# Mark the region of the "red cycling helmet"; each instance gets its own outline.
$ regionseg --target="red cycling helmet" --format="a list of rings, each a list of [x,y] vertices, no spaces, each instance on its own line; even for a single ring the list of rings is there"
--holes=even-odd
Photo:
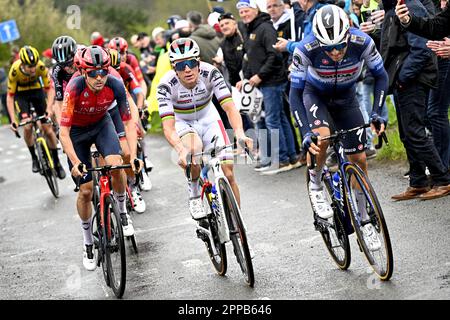
[[[110,58],[108,52],[100,46],[93,45],[95,46],[90,46],[82,50],[80,58],[80,67],[83,69],[104,69],[110,67]]]
[[[120,37],[116,37],[112,39],[111,39],[108,45],[109,50],[110,49],[114,49],[120,52],[121,53],[126,52],[128,48],[128,44],[127,42],[124,38]]]

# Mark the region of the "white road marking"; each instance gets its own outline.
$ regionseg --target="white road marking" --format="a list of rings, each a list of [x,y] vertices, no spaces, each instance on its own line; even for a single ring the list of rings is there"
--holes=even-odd
[[[192,259],[190,260],[186,260],[181,262],[184,267],[189,268],[194,268],[200,266],[202,266],[210,263],[202,262],[201,260],[197,259]]]
[[[45,249],[43,248],[37,248],[39,249],[35,249],[28,251],[27,251],[14,255],[10,256],[10,258],[13,258],[26,255],[39,252],[40,251],[45,251]]]

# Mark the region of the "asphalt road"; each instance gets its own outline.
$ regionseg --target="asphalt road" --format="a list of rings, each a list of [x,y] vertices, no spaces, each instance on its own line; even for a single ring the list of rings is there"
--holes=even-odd
[[[407,180],[401,178],[406,166],[400,164],[388,165],[370,161],[370,175],[381,202],[390,232],[394,251],[395,267],[391,281],[383,283],[377,280],[357,246],[355,236],[351,236],[352,263],[348,271],[339,271],[326,251],[319,233],[314,230],[311,209],[306,195],[304,167],[271,177],[258,175],[249,165],[237,165],[236,174],[241,192],[243,212],[248,230],[248,236],[256,255],[253,261],[256,281],[254,289],[248,288],[244,283],[233,255],[231,244],[227,244],[229,260],[227,276],[221,277],[215,274],[203,243],[195,236],[195,224],[188,213],[186,184],[182,172],[171,159],[170,148],[162,136],[146,136],[146,148],[156,168],[150,173],[154,189],[142,194],[147,203],[147,210],[143,215],[132,215],[140,254],[135,255],[128,243],[127,250],[127,281],[124,299],[322,299],[450,299],[450,197],[427,201],[391,202],[390,196],[407,188]],[[60,199],[54,200],[42,176],[31,173],[31,160],[23,140],[19,140],[3,126],[0,135],[0,299],[115,299],[111,289],[106,287],[101,271],[87,272],[82,265],[82,234],[75,206],[74,184],[69,177],[60,182]]]

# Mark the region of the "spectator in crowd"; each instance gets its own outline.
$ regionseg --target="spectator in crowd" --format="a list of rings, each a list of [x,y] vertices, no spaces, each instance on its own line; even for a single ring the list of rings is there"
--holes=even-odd
[[[175,29],[172,34],[171,38],[171,42],[179,38],[185,38],[189,37],[191,33],[190,26],[189,22],[188,21],[183,19],[184,20],[179,20],[175,25]]]
[[[394,9],[396,0],[383,0],[383,4],[386,14],[382,27],[380,52],[383,58],[385,66],[390,78],[390,88],[393,92],[396,106],[400,138],[405,148],[410,167],[409,178],[409,186],[405,192],[392,196],[393,200],[406,200],[416,198],[426,200],[444,196],[450,194],[450,173],[442,162],[435,146],[426,134],[424,118],[429,90],[436,87],[437,77],[437,60],[430,49],[426,47],[427,40],[403,29],[398,19],[396,19]],[[407,2],[409,8],[417,17],[428,17],[433,14],[433,8],[426,8],[419,0],[411,0]],[[428,180],[425,171],[426,166],[430,172],[430,182]],[[430,183],[434,187],[430,189]]]
[[[290,9],[292,8],[291,1],[292,0],[282,0],[283,4],[285,9]]]
[[[190,11],[187,15],[187,19],[190,24],[192,33],[189,37],[196,41],[200,48],[200,60],[212,64],[213,64],[213,59],[216,55],[221,40],[217,37],[216,32],[213,28],[206,24],[203,24],[203,17],[201,13],[197,11]]]
[[[250,84],[259,88],[263,95],[265,118],[265,125],[267,126],[269,138],[276,137],[275,133],[278,131],[279,136],[277,149],[276,143],[272,143],[271,149],[271,157],[262,154],[261,164],[257,170],[262,171],[266,174],[274,174],[280,172],[289,170],[293,168],[292,164],[296,164],[300,159],[295,150],[294,137],[290,129],[287,117],[283,109],[283,95],[287,82],[287,74],[283,64],[283,56],[275,50],[273,46],[276,42],[276,32],[270,20],[270,15],[264,12],[260,12],[254,0],[240,0],[236,6],[239,11],[239,14],[246,28],[246,33],[244,37],[244,48],[245,54],[243,64],[243,68],[244,78],[249,80]],[[236,88],[241,89],[242,82],[239,82]]]
[[[445,36],[450,36],[450,9],[448,1],[441,1],[440,6],[442,11],[435,17],[431,19],[415,16],[410,16],[407,5],[397,5],[396,12],[403,26],[406,26],[407,30],[427,38],[438,40],[436,41],[428,41],[427,45],[438,57],[438,88],[431,90],[428,103],[427,116],[430,123],[434,142],[444,166],[450,169],[450,133],[448,117],[448,110],[450,103],[450,38],[441,39]]]
[[[156,44],[152,41],[148,34],[144,32],[141,32],[136,35],[133,35],[130,39],[131,44],[140,51],[140,65],[143,72],[149,79],[151,81],[153,80],[156,69],[156,64],[158,55],[156,53],[154,49]]]
[[[283,0],[267,0],[266,5],[267,11],[271,18],[274,27],[277,32],[277,36],[286,39],[291,39],[291,16],[290,12],[286,9],[284,5]],[[285,93],[283,97],[284,107],[284,112],[288,118],[289,125],[294,137],[296,153],[300,155],[300,148],[292,120],[290,109],[288,96],[290,89],[290,82],[287,82]],[[289,52],[283,52],[283,62],[286,72],[288,72],[289,67],[291,60]],[[303,159],[305,163],[306,157],[306,153],[302,153]],[[295,166],[300,166],[301,164],[299,161]]]
[[[168,29],[169,30],[174,30],[176,29],[175,24],[178,22],[176,21],[182,20],[182,17],[178,15],[172,15],[167,19]]]
[[[91,34],[90,39],[91,46],[92,45],[98,45],[102,47],[103,47],[108,44],[107,43],[103,37],[100,32],[96,31],[95,31]]]
[[[221,31],[218,20],[221,14],[217,12],[213,12],[209,14],[207,21],[209,26],[210,26],[216,31],[216,35],[219,39],[223,38],[223,34]]]

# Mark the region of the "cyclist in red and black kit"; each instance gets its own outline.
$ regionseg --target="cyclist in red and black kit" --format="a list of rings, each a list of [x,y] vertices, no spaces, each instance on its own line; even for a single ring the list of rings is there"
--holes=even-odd
[[[79,171],[78,166],[91,167],[91,156],[90,149],[92,144],[96,145],[97,149],[109,165],[118,165],[122,164],[120,144],[114,125],[108,112],[108,107],[116,100],[122,120],[125,126],[126,135],[130,149],[131,164],[134,171],[139,171],[143,162],[139,162],[140,168],[135,168],[134,163],[136,156],[136,132],[135,125],[132,119],[125,89],[122,82],[118,79],[109,75],[110,58],[107,52],[99,46],[91,46],[84,49],[80,55],[81,76],[73,77],[67,86],[64,97],[61,121],[60,140],[69,159],[69,165],[73,177],[80,177],[80,190],[77,201],[77,208],[82,224],[84,243],[83,264],[87,270],[94,270],[96,266],[93,253],[93,242],[91,226],[92,207],[91,202],[93,187],[91,174]],[[125,196],[125,185],[124,176],[121,171],[112,171],[112,184],[113,194],[119,209],[125,236],[134,232],[128,224]]]
[[[132,68],[133,72],[141,87],[145,97],[146,97],[148,88],[146,83],[138,61],[136,57],[132,54],[128,52],[128,43],[124,38],[120,37],[112,38],[108,44],[108,48],[117,50],[120,53],[122,62],[126,62]],[[137,104],[138,108],[140,109],[144,106]]]

